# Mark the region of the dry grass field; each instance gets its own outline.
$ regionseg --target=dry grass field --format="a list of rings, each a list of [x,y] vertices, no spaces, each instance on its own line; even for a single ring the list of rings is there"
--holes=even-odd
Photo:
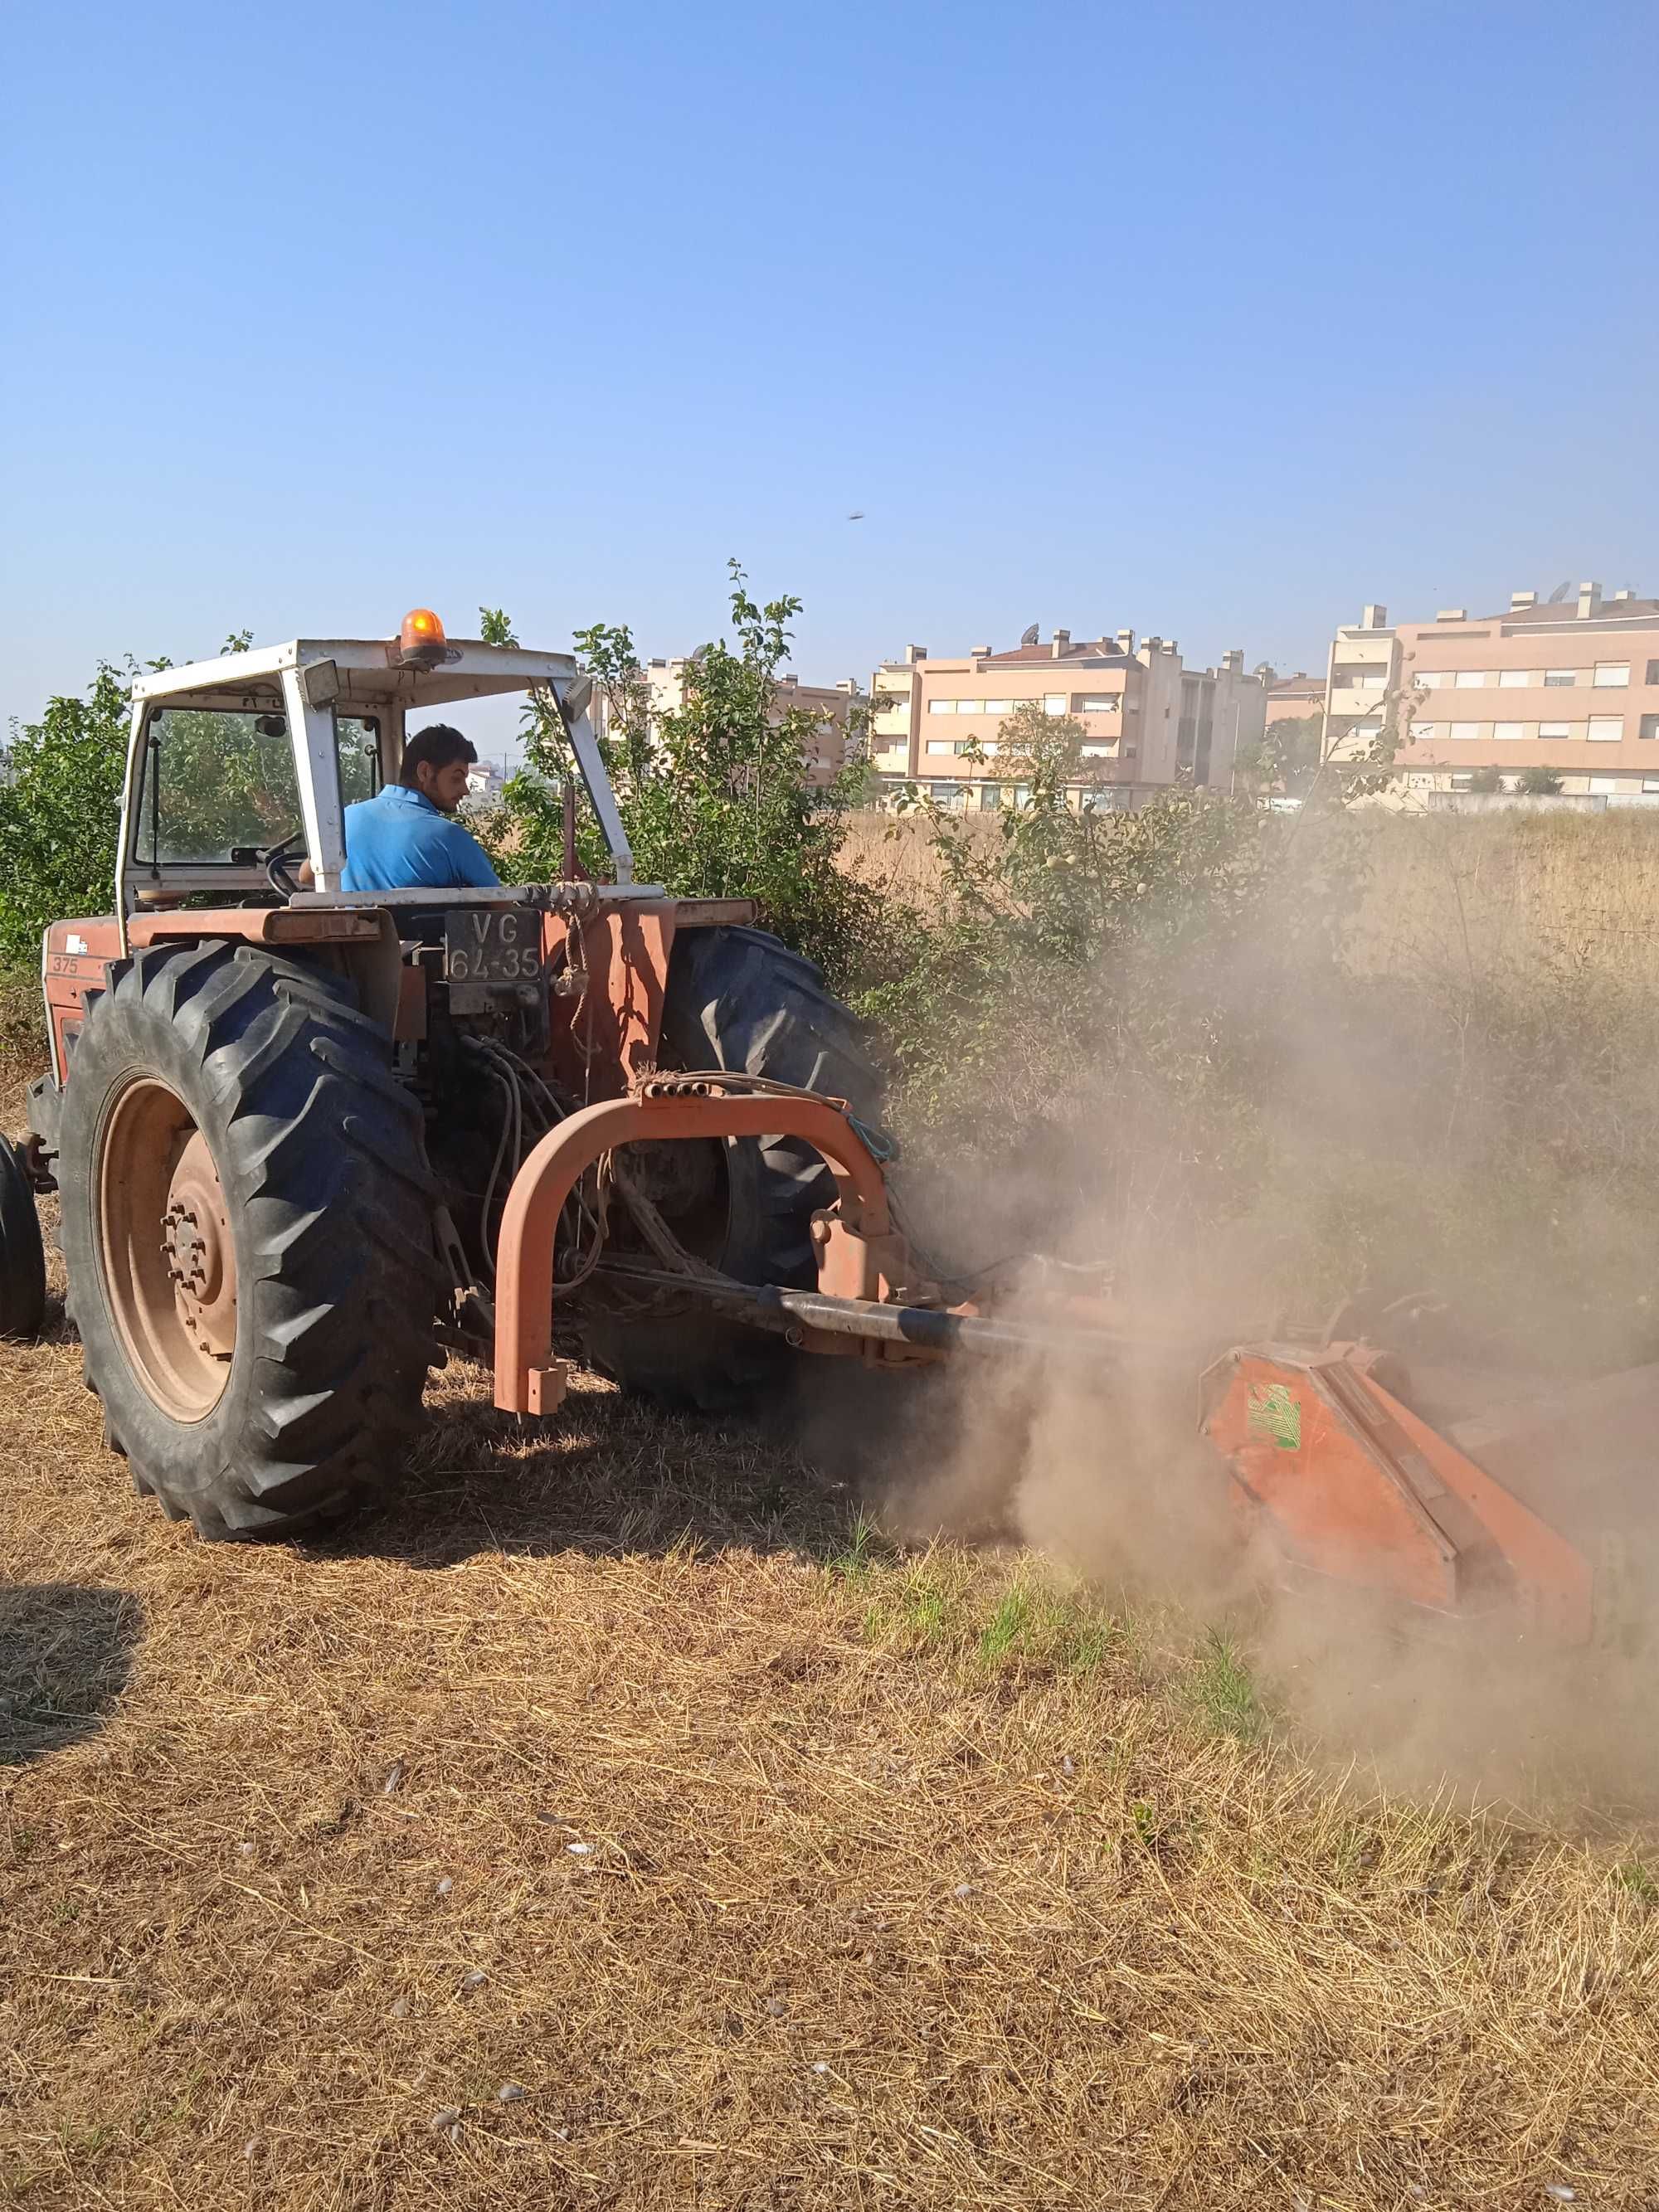
[[[1346,2207],[1547,2205],[1551,2187],[1601,2208],[1659,2202],[1659,1895],[1632,1843],[1390,1797],[1279,1739],[1226,1643],[1141,1623],[1018,1559],[887,1553],[853,1527],[848,1502],[774,1441],[647,1418],[592,1383],[544,1437],[522,1440],[489,1411],[476,1371],[443,1378],[398,1509],[315,1549],[204,1547],[128,1492],[80,1386],[72,1345],[0,1354],[6,1456],[0,1890],[9,1939],[0,2010],[0,2188],[33,2206],[365,2208],[514,2205]]]
[[[855,1491],[781,1434],[653,1416],[588,1379],[555,1420],[525,1430],[490,1410],[484,1375],[459,1362],[433,1380],[430,1424],[385,1511],[311,1547],[206,1547],[130,1492],[60,1324],[40,1347],[0,1347],[0,2202],[137,2212],[399,2212],[416,2207],[1138,2208],[1138,2212],[1659,2207],[1659,1848],[1641,1806],[1546,1790],[1486,1810],[1462,1793],[1384,1789],[1351,1732],[1291,1724],[1243,1619],[1215,1620],[1073,1582],[1031,1554],[884,1541]],[[27,1024],[14,1030],[0,1116],[15,1128]]]
[[[1543,943],[1592,964],[1637,957],[1650,944],[1659,900],[1659,821],[1642,809],[1606,817],[1514,815],[1409,817],[1357,809],[1343,821],[1346,856],[1364,873],[1354,917],[1356,935],[1370,942],[1379,963],[1420,951],[1428,942],[1463,944],[1463,927],[1470,927],[1476,955],[1499,946],[1524,950]],[[941,878],[935,840],[925,817],[872,812],[853,815],[842,853],[854,876],[924,908],[939,894]],[[1000,829],[995,813],[959,817],[961,834],[988,850],[994,848]],[[1297,841],[1320,834],[1311,818],[1289,827]]]

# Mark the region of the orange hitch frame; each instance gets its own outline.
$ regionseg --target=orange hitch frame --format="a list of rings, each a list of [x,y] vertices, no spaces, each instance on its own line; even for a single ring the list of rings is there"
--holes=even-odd
[[[544,1139],[526,1160],[509,1191],[498,1242],[495,1378],[495,1404],[503,1410],[541,1415],[556,1410],[564,1394],[564,1369],[551,1358],[555,1245],[558,1220],[581,1176],[606,1153],[624,1144],[701,1138],[795,1137],[818,1150],[835,1175],[840,1200],[833,1224],[838,1239],[873,1245],[878,1255],[891,1252],[891,1224],[883,1169],[853,1124],[845,1103],[801,1091],[721,1088],[718,1076],[648,1079],[628,1097],[598,1103],[572,1115]],[[885,1278],[870,1285],[863,1295],[879,1295]],[[854,1267],[860,1280],[869,1284],[870,1267]]]

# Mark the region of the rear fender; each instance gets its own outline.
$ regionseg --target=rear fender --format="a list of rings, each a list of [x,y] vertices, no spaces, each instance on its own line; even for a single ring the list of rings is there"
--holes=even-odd
[[[400,955],[396,929],[390,915],[375,909],[276,907],[261,908],[175,909],[134,915],[127,935],[134,949],[167,942],[242,941],[293,957],[313,960],[353,981],[361,1008],[392,1036],[398,1010]],[[42,981],[52,1077],[58,1087],[65,1083],[74,1044],[84,1018],[88,996],[106,988],[110,967],[122,957],[118,923],[112,915],[56,921],[43,939]]]

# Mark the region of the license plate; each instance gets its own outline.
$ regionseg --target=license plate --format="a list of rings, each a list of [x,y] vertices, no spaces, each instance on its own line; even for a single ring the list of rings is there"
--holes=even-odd
[[[538,981],[543,960],[541,916],[537,910],[526,907],[455,910],[446,915],[446,973],[450,984],[487,988],[504,988]]]

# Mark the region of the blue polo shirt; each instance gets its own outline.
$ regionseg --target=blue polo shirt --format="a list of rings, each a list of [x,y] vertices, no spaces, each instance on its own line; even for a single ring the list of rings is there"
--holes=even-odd
[[[341,880],[343,890],[362,891],[498,886],[500,880],[476,838],[418,791],[392,783],[373,799],[348,805],[343,815],[347,860]]]

